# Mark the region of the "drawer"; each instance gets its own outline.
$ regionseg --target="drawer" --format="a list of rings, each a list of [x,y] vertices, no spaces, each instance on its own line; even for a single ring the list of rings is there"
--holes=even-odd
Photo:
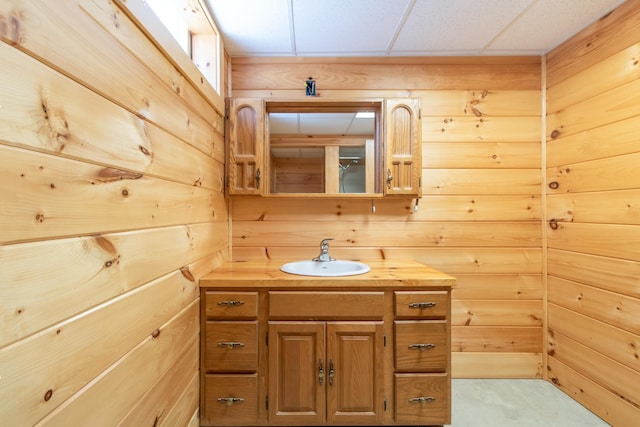
[[[383,308],[384,292],[317,292],[295,291],[274,291],[269,293],[269,316],[273,319],[305,319],[309,320],[322,319],[340,320],[345,319],[356,319],[360,320],[371,319],[383,319]]]
[[[233,318],[256,319],[258,314],[258,292],[247,292],[205,291],[204,300],[205,298],[205,316],[208,318]]]
[[[449,399],[450,393],[450,380],[446,374],[395,374],[395,411],[396,421],[400,423],[439,424],[450,424],[451,420]]]
[[[449,299],[448,292],[444,291],[420,291],[414,292],[398,291],[394,292],[395,298],[395,313],[397,318],[446,318],[449,312]]]
[[[204,369],[208,372],[249,372],[257,370],[258,360],[258,326],[257,321],[207,321],[205,327]]]
[[[397,371],[412,372],[447,372],[447,359],[449,352],[447,334],[447,321],[394,321],[395,335],[395,365]]]
[[[258,421],[258,374],[218,374],[204,376],[203,416],[208,420],[208,424],[223,425],[250,425]]]

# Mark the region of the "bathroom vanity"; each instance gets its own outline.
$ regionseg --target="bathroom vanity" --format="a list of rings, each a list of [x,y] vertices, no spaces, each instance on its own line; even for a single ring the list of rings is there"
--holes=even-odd
[[[201,426],[334,425],[439,425],[451,423],[450,294],[454,278],[415,261],[379,261],[366,263],[372,268],[368,273],[341,277],[324,277],[291,275],[280,271],[281,262],[241,262],[225,264],[200,279],[201,295]]]

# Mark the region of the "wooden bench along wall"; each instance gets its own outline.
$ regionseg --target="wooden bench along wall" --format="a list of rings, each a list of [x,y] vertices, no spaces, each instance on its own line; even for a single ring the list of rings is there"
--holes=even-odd
[[[548,238],[548,377],[552,382],[614,426],[634,426],[640,418],[640,270],[640,1],[631,0],[547,55],[547,121],[546,130],[547,170],[546,205],[548,220],[545,227]]]
[[[232,199],[232,256],[233,260],[311,258],[317,255],[319,242],[325,237],[335,237],[331,244],[332,256],[359,259],[416,259],[458,278],[452,305],[453,376],[460,377],[542,377],[543,319],[541,181],[541,57],[508,58],[304,58],[231,58],[233,97],[305,98],[304,81],[300,76],[314,76],[320,98],[418,97],[422,98],[423,194],[417,214],[412,211],[414,200],[375,200],[376,213],[372,213],[371,201],[327,199],[301,200],[242,198]]]
[[[168,59],[127,15],[145,8],[143,1],[131,0],[121,7],[108,0],[53,1],[1,1],[0,6],[0,200],[0,320],[0,425],[158,425],[174,426],[198,423],[199,295],[198,278],[226,259],[228,252],[228,208],[223,195],[224,146],[223,99],[207,84],[193,78],[198,73],[188,57]],[[171,38],[148,9],[139,18],[155,24],[156,35]]]

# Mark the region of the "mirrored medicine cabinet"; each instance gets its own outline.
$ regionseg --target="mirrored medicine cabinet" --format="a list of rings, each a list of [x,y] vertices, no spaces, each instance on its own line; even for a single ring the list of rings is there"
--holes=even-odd
[[[227,103],[227,191],[230,196],[251,195],[279,197],[379,197],[390,195],[420,196],[421,154],[421,141],[418,99],[340,101],[322,100],[273,100],[228,98]]]

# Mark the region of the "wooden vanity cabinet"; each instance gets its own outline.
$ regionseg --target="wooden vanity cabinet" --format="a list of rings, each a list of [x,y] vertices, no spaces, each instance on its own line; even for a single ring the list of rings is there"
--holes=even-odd
[[[370,263],[372,272],[348,278],[300,278],[279,271],[280,263],[241,262],[225,264],[201,279],[201,426],[255,426],[438,425],[451,424],[450,294],[455,279],[416,262],[381,261]]]
[[[259,351],[258,292],[232,292],[202,291],[201,366],[202,395],[201,404],[201,425],[231,425],[246,426],[260,423]]]
[[[450,397],[451,393],[450,358],[451,349],[450,338],[450,300],[449,293],[445,291],[426,291],[416,292],[396,291],[395,296],[395,309],[394,332],[395,341],[394,362],[395,420],[402,424],[451,424],[451,408]]]

